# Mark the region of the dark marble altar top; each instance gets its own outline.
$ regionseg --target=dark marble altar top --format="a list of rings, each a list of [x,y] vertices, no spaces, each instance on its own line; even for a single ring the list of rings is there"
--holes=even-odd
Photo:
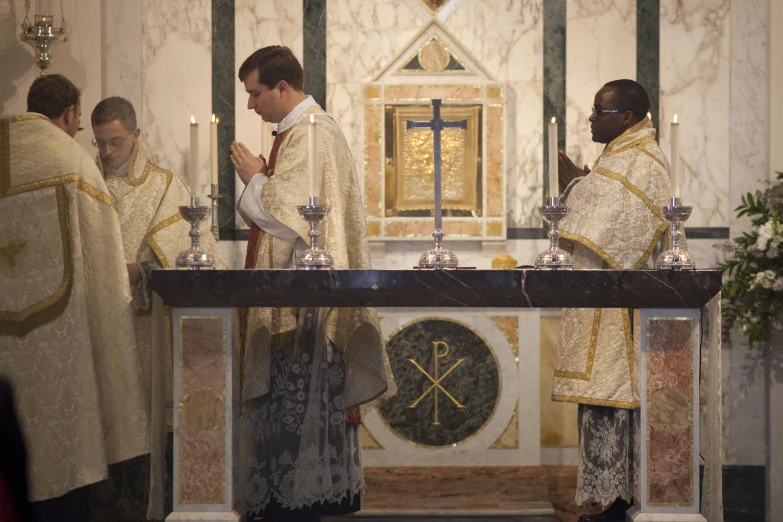
[[[680,272],[648,270],[593,270],[551,271],[527,269],[511,270],[341,270],[319,271],[275,270],[171,270],[153,271],[151,288],[173,307],[288,307],[313,306],[354,307],[358,306],[389,307],[501,307],[511,308],[546,307],[573,307],[700,308],[721,290],[721,272],[715,269]]]

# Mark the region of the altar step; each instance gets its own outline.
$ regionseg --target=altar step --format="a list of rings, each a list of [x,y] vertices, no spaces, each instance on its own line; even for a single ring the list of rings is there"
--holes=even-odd
[[[442,522],[447,519],[465,522],[551,522],[554,511],[549,498],[549,479],[544,467],[368,467],[364,469],[366,488],[362,501],[362,509],[356,514],[326,519],[335,522],[374,522],[398,520],[408,522]]]
[[[437,506],[430,504],[416,506],[405,503],[396,506],[364,508],[358,513],[336,517],[325,517],[323,521],[336,522],[380,522],[384,521],[419,522],[442,522],[450,520],[461,522],[551,522],[555,513],[550,502],[532,502],[511,502],[476,504],[472,505],[468,504],[447,506]]]

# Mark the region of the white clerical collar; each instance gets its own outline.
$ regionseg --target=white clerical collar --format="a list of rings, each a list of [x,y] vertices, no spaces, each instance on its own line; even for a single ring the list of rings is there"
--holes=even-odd
[[[131,151],[131,153],[125,163],[120,166],[114,170],[107,168],[104,164],[104,171],[117,177],[127,176],[129,171],[129,165],[133,156],[133,153],[135,149],[135,143],[134,147]]]
[[[318,105],[311,95],[308,95],[305,99],[292,109],[278,124],[276,133],[281,133],[286,131],[295,125],[304,111],[309,108]]]

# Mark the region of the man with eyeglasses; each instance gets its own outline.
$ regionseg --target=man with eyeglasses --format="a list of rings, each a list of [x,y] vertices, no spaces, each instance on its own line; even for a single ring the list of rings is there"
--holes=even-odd
[[[142,383],[142,363],[136,342],[131,295],[120,236],[120,226],[111,195],[90,155],[72,137],[79,127],[80,93],[73,83],[59,74],[38,77],[31,85],[27,99],[29,112],[0,119],[0,186],[0,328],[0,373],[13,385],[16,411],[27,446],[30,512],[33,521],[83,522],[88,519],[89,486],[108,477],[108,466],[149,452],[149,420],[147,392]],[[18,441],[8,440],[9,419],[0,419],[0,468],[7,469],[8,459],[22,460]],[[20,496],[18,476],[6,477]]]
[[[596,93],[590,121],[593,141],[607,145],[591,169],[578,167],[561,151],[559,155],[559,183],[570,214],[560,222],[560,235],[572,243],[575,267],[582,269],[620,269],[643,268],[650,263],[653,250],[668,227],[659,209],[670,201],[669,164],[655,140],[656,131],[648,118],[649,100],[643,87],[633,80],[616,80],[606,84]],[[580,516],[579,522],[624,521],[634,492],[632,461],[634,442],[632,431],[632,412],[639,404],[639,351],[632,338],[640,331],[638,315],[627,309],[563,309],[553,389],[553,400],[578,403],[579,451],[576,504],[611,506],[600,514]]]
[[[154,519],[164,519],[163,511],[166,431],[171,429],[172,372],[171,319],[161,299],[150,291],[147,283],[153,269],[175,268],[177,256],[190,246],[190,225],[179,215],[179,206],[191,204],[191,191],[179,177],[151,162],[140,142],[135,110],[130,101],[121,97],[109,97],[98,103],[91,114],[91,122],[94,135],[93,144],[98,150],[97,163],[104,177],[119,217],[124,254],[131,280],[138,346],[144,362],[144,381],[150,393],[152,430],[151,485],[148,516]],[[147,485],[135,483],[145,476],[139,461],[135,473],[129,462],[123,470],[117,470],[117,481],[127,480],[127,474],[132,476],[131,492],[138,498]],[[212,233],[201,236],[202,246],[214,256],[216,268],[229,268]],[[118,483],[116,487],[128,489],[126,484]],[[110,469],[110,482],[115,480]]]

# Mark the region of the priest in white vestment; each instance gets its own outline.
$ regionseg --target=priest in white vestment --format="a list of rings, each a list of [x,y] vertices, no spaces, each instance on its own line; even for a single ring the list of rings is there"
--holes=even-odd
[[[643,87],[633,80],[617,80],[606,84],[596,94],[590,119],[593,141],[607,144],[592,169],[578,169],[561,151],[558,170],[561,188],[568,185],[561,199],[571,210],[560,224],[561,237],[572,241],[575,269],[639,269],[648,265],[655,247],[668,226],[661,213],[661,207],[670,203],[669,165],[655,138],[655,131],[647,115],[649,100]],[[634,342],[633,310],[611,308],[607,309],[563,309],[552,400],[579,403],[579,453],[576,504],[611,506],[601,514],[580,516],[580,522],[600,522],[623,521],[634,492],[632,412],[639,404],[639,348]]]
[[[35,515],[47,520],[86,521],[86,498],[82,495],[74,511],[66,512],[63,502],[87,491],[84,486],[106,479],[108,466],[149,452],[148,388],[144,385],[142,359],[136,343],[132,299],[114,202],[92,157],[72,138],[79,126],[80,103],[78,89],[61,75],[46,75],[35,80],[28,96],[28,113],[0,119],[0,249],[0,372],[12,382],[29,459],[30,496]],[[46,512],[44,506],[56,506]]]
[[[251,308],[240,316],[240,338],[244,343],[242,362],[243,439],[240,445],[242,512],[249,518],[263,516],[264,520],[320,520],[321,515],[338,515],[357,511],[364,482],[361,465],[359,432],[360,410],[395,390],[375,310],[365,308]],[[318,196],[320,204],[330,205],[330,212],[320,226],[320,245],[333,255],[335,268],[369,269],[370,261],[360,189],[354,162],[347,143],[337,123],[303,92],[303,69],[289,48],[274,46],[258,50],[242,64],[238,74],[249,96],[248,106],[266,121],[278,124],[270,157],[255,156],[241,143],[232,144],[232,162],[246,187],[236,208],[251,228],[245,268],[292,268],[296,253],[307,247],[309,225],[298,215],[297,205],[307,204],[309,196]],[[316,194],[309,194],[308,171],[308,127],[312,118],[317,134],[316,147],[317,183]]]
[[[189,233],[191,226],[180,215],[178,207],[190,204],[191,192],[177,175],[152,163],[138,140],[141,131],[138,127],[135,110],[129,101],[120,97],[110,97],[99,102],[90,116],[94,135],[93,144],[98,150],[97,162],[113,200],[120,222],[124,256],[129,268],[134,297],[134,310],[137,338],[144,363],[145,384],[151,389],[153,433],[150,518],[163,519],[162,505],[164,478],[163,460],[166,425],[171,426],[172,388],[172,335],[170,311],[158,296],[149,290],[148,281],[152,271],[158,269],[175,268],[177,256],[192,245]],[[208,232],[201,235],[201,246],[214,256],[216,268],[229,268],[212,234]]]

